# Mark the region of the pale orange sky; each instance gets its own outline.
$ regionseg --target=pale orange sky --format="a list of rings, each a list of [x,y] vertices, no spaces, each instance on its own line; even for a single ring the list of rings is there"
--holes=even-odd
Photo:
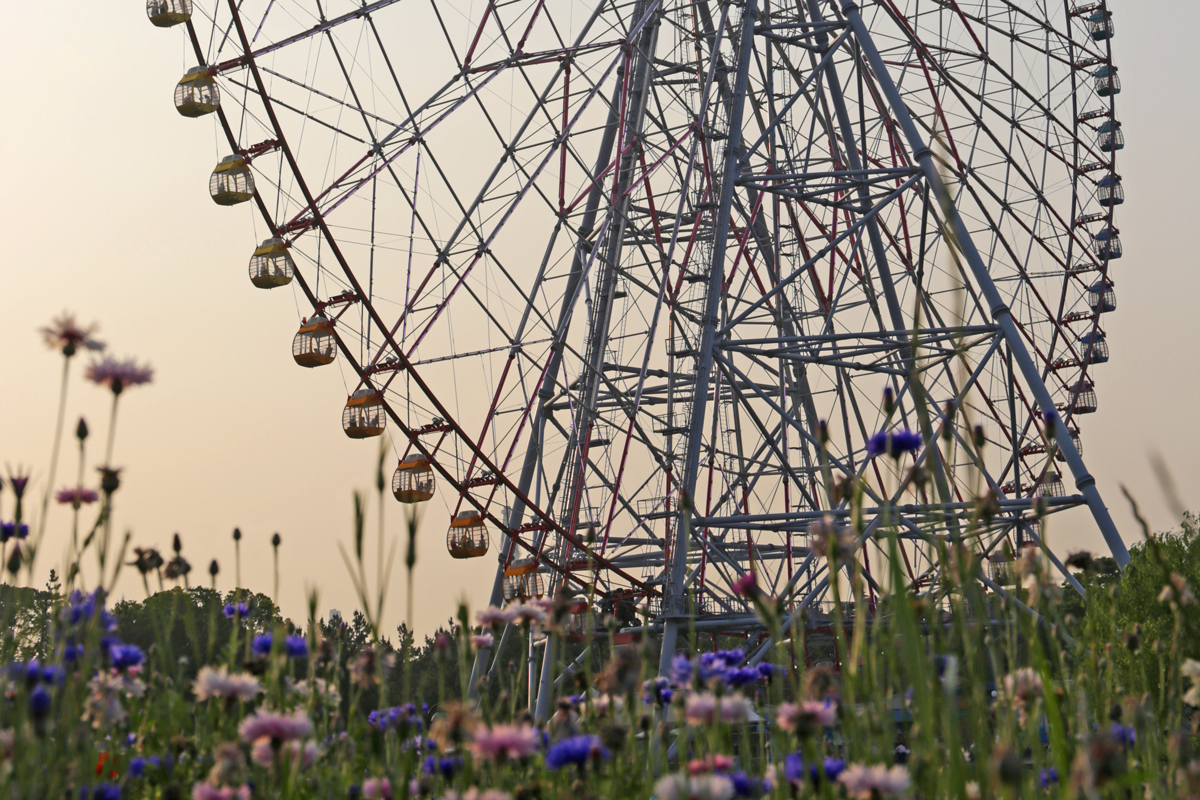
[[[35,468],[34,497],[41,498],[50,451],[62,357],[44,348],[36,330],[65,308],[100,323],[112,353],[148,361],[156,370],[154,385],[131,390],[122,399],[114,462],[126,467],[114,527],[133,530],[135,543],[169,550],[171,534],[179,530],[199,581],[213,556],[221,562],[220,588],[233,588],[232,527],[243,529],[243,582],[258,591],[271,592],[271,533],[283,535],[281,601],[287,615],[302,618],[306,585],[320,586],[322,609],[353,610],[356,602],[336,542],[351,543],[352,490],[372,491],[376,443],[348,441],[338,424],[347,389],[339,370],[303,371],[289,357],[297,310],[290,289],[265,294],[249,286],[244,269],[255,242],[251,210],[217,208],[207,196],[207,177],[225,150],[210,126],[181,118],[171,106],[173,84],[192,62],[178,32],[153,29],[140,2],[11,4],[0,32],[0,149],[4,178],[0,192],[0,342],[0,463]],[[1156,450],[1169,463],[1185,503],[1200,508],[1200,425],[1193,407],[1200,390],[1200,326],[1194,305],[1200,291],[1196,238],[1200,153],[1194,143],[1200,120],[1191,82],[1193,33],[1200,28],[1200,7],[1181,1],[1159,4],[1152,16],[1117,0],[1114,48],[1123,88],[1117,103],[1127,142],[1119,163],[1127,198],[1117,217],[1126,256],[1114,265],[1120,310],[1104,319],[1114,358],[1096,371],[1100,411],[1083,421],[1085,458],[1128,544],[1139,535],[1118,486],[1127,483],[1157,529],[1174,523],[1146,458]],[[446,496],[431,501],[421,530],[415,592],[417,629],[428,631],[448,618],[462,595],[476,606],[486,600],[496,565],[493,557],[458,563],[445,553]],[[82,413],[92,427],[92,465],[99,462],[106,430],[110,394],[83,382],[84,357],[74,367],[58,486],[70,484],[77,464],[69,431]],[[1104,548],[1085,510],[1056,518],[1058,549]],[[71,514],[62,508],[52,515],[38,579],[60,562]],[[403,569],[396,564],[383,625],[390,630],[403,618]],[[387,535],[402,534],[402,508],[387,498]],[[118,591],[140,597],[141,583],[130,573]],[[375,506],[372,496],[368,551],[374,552]]]

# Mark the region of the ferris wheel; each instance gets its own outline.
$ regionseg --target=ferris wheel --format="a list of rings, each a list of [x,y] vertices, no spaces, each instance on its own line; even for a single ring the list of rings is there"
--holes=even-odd
[[[342,360],[357,381],[341,414],[344,431],[356,439],[392,432],[401,449],[392,489],[402,503],[451,497],[446,544],[454,557],[498,557],[493,603],[559,593],[573,597],[570,630],[580,632],[599,611],[662,635],[665,664],[684,630],[754,633],[759,623],[731,586],[750,569],[767,592],[789,597],[793,615],[827,601],[831,575],[809,547],[810,524],[850,513],[829,485],[854,475],[865,491],[866,534],[857,549],[868,576],[882,555],[875,537],[886,511],[904,541],[905,574],[916,588],[936,585],[936,565],[920,542],[972,532],[981,555],[1041,536],[1031,497],[1051,513],[1086,504],[1118,563],[1129,557],[1081,458],[1083,416],[1097,409],[1097,366],[1109,359],[1103,316],[1117,308],[1112,263],[1123,255],[1113,212],[1125,199],[1115,159],[1124,142],[1114,104],[1121,87],[1110,49],[1115,26],[1107,4],[1044,0],[810,0],[786,5],[763,0],[207,0],[149,0],[151,22],[183,29],[196,61],[174,90],[181,115],[213,118],[230,150],[209,178],[215,203],[256,205],[263,237],[247,244],[253,287],[291,287],[306,310],[293,341],[295,362],[311,369]],[[902,496],[886,459],[873,458],[872,436],[904,430],[917,432],[929,482]],[[981,484],[997,498],[989,524],[972,525]],[[939,434],[943,409],[979,428],[984,447],[959,423]]]

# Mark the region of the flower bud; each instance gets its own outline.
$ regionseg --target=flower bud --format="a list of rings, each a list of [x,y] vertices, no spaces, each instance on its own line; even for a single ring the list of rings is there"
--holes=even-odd
[[[77,425],[75,436],[82,442],[88,438],[89,430],[85,419],[81,417]]]
[[[211,562],[208,570],[210,575],[215,578],[219,572],[219,566],[217,560],[213,559]]]
[[[239,528],[235,528],[233,532],[232,537],[235,542],[239,542],[242,537],[242,533]]]
[[[818,441],[823,448],[827,446],[830,439],[828,429],[828,425],[826,420],[821,419],[818,424]]]
[[[181,538],[178,532],[173,534],[173,545],[172,543],[173,551],[178,555],[181,551],[182,547]]]
[[[885,415],[890,416],[893,412],[895,408],[894,390],[889,386],[883,390],[883,408]]]
[[[953,426],[956,410],[955,402],[951,400],[945,403],[940,433],[943,440],[949,442],[953,437]]]
[[[977,449],[982,449],[986,442],[986,438],[983,426],[981,425],[975,425],[972,431],[973,443]]]
[[[278,548],[281,543],[281,535],[277,532],[273,534],[271,541],[273,548]]]

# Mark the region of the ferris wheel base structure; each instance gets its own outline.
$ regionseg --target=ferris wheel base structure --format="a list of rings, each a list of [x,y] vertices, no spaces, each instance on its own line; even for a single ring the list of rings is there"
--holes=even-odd
[[[1130,557],[1082,459],[1080,416],[1096,411],[1095,368],[1111,357],[1101,321],[1117,307],[1111,264],[1123,255],[1113,212],[1125,199],[1115,159],[1124,144],[1114,100],[1121,88],[1112,59],[1113,18],[1105,1],[1049,13],[1038,3],[819,2],[776,8],[765,0],[627,0],[554,6],[532,0],[461,11],[445,0],[420,8],[392,1],[226,0],[197,11],[190,0],[148,0],[153,24],[184,29],[197,62],[175,86],[175,107],[185,119],[210,119],[229,149],[209,177],[209,195],[221,207],[253,203],[264,226],[248,244],[252,287],[291,290],[300,311],[291,352],[298,366],[343,374],[349,389],[341,425],[352,440],[391,435],[397,459],[392,493],[400,503],[448,502],[447,551],[458,560],[498,553],[491,605],[557,597],[566,627],[528,655],[530,709],[545,717],[554,689],[555,642],[604,636],[595,620],[612,617],[625,633],[660,635],[663,671],[689,628],[708,635],[766,635],[736,586],[750,572],[764,591],[787,599],[788,626],[831,596],[829,566],[816,555],[811,527],[849,524],[849,508],[835,490],[850,478],[863,494],[863,528],[855,549],[873,593],[885,553],[882,531],[899,538],[906,579],[919,592],[938,583],[932,540],[960,541],[993,563],[1028,541],[1041,545],[1043,516],[1085,504],[1119,566]],[[485,649],[473,667],[472,686],[500,661]],[[880,455],[903,437],[913,455]],[[987,493],[991,517],[980,525],[978,492]],[[1068,496],[1058,464],[1066,464],[1078,494]]]

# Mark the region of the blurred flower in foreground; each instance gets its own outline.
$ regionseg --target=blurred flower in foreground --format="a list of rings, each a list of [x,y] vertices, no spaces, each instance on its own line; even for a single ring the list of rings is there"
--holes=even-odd
[[[518,724],[497,724],[493,726],[482,728],[476,732],[471,747],[477,757],[492,760],[503,758],[511,760],[528,757],[536,752],[541,742],[541,737],[537,729],[526,723]]]
[[[216,669],[206,666],[201,669],[193,685],[197,701],[202,702],[211,698],[234,699],[250,703],[263,690],[258,679],[250,675],[229,672],[227,667],[222,665]]]
[[[61,315],[53,319],[50,325],[40,329],[47,347],[61,351],[69,359],[79,348],[95,351],[102,351],[105,345],[92,337],[98,329],[97,323],[81,326],[76,320],[75,315],[64,311]]]
[[[108,387],[114,394],[119,394],[126,388],[150,383],[153,377],[153,370],[149,365],[141,366],[133,359],[119,360],[109,356],[89,364],[85,376],[88,381]]]
[[[660,800],[731,800],[736,794],[736,788],[729,776],[718,773],[691,776],[682,774],[664,776],[654,786],[654,796]]]
[[[1200,661],[1189,658],[1185,660],[1181,667],[1181,674],[1191,680],[1191,688],[1183,695],[1183,702],[1194,707],[1200,707]]]
[[[64,505],[71,505],[75,508],[96,502],[99,498],[99,493],[94,490],[79,486],[77,487],[70,487],[61,489],[55,494],[55,498],[58,503]]]
[[[868,799],[873,798],[896,797],[903,795],[908,789],[911,783],[911,779],[906,769],[901,766],[886,767],[882,765],[866,766],[859,764],[851,764],[838,776],[838,781],[843,784],[851,797]]]
[[[264,737],[280,742],[285,742],[304,738],[312,732],[312,724],[304,710],[297,710],[291,715],[284,715],[260,709],[253,715],[242,720],[238,730],[240,738],[247,743],[252,743]]]
[[[868,454],[872,457],[888,455],[897,460],[906,453],[915,453],[923,446],[923,440],[920,434],[903,429],[892,432],[879,432],[868,439],[867,448]]]

